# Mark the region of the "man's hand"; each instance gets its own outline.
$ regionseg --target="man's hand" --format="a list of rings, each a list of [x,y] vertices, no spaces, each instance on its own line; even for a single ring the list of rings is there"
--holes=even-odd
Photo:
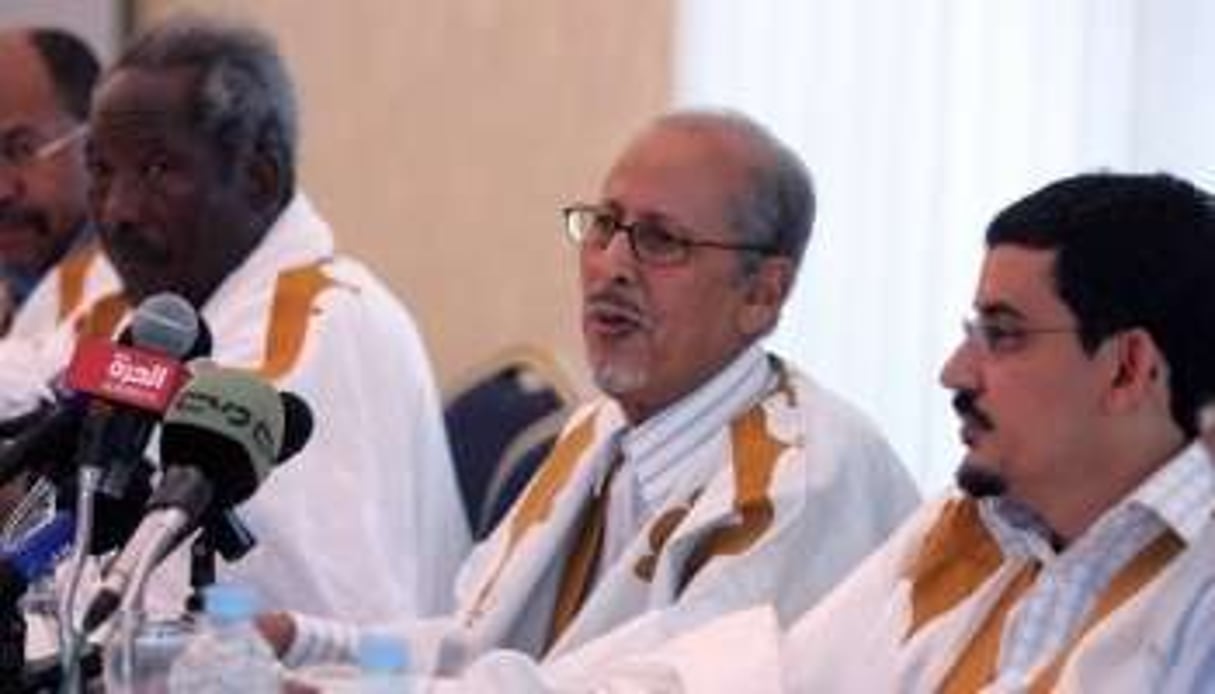
[[[255,619],[255,626],[272,648],[276,656],[280,659],[285,655],[295,639],[296,631],[294,621],[288,612],[274,612],[258,615]]]

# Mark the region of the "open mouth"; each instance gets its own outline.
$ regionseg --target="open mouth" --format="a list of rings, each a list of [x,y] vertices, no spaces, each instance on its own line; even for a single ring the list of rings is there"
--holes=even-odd
[[[641,322],[632,316],[617,311],[588,309],[586,313],[586,324],[595,333],[611,337],[617,337],[626,335],[641,329]]]
[[[982,433],[982,429],[974,423],[964,421],[959,431],[959,435],[962,443],[969,448],[974,448],[978,440]]]
[[[640,309],[631,303],[612,296],[594,297],[587,301],[584,311],[584,322],[589,332],[606,337],[618,338],[649,329],[650,323]]]

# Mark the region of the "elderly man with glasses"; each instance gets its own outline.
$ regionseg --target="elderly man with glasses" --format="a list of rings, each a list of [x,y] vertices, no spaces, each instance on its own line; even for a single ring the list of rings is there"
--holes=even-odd
[[[88,179],[84,163],[85,122],[99,69],[97,60],[83,40],[59,29],[33,28],[0,31],[0,135],[0,272],[11,310],[5,317],[3,331],[24,338],[47,333],[79,304],[116,286],[117,280],[109,265],[100,260],[99,247],[86,213]]]
[[[786,623],[804,611],[886,536],[916,501],[914,487],[884,440],[864,417],[783,359],[765,352],[759,341],[776,325],[809,238],[815,203],[808,174],[796,155],[756,124],[734,113],[683,112],[662,117],[629,145],[606,176],[599,203],[571,205],[563,214],[581,266],[584,340],[595,382],[606,395],[575,412],[549,458],[493,534],[469,557],[457,583],[457,611],[445,619],[384,626],[411,644],[411,662],[419,674],[460,675],[472,690],[526,689],[562,668],[577,670],[648,648],[717,614],[757,604],[772,604]],[[288,663],[352,657],[359,633],[350,627],[304,618],[273,614],[262,619],[263,629],[286,653]]]

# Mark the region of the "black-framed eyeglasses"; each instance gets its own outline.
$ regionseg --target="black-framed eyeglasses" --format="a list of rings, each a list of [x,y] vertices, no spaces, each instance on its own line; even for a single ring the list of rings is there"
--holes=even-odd
[[[976,346],[985,354],[1008,354],[1018,351],[1024,347],[1032,335],[1076,333],[1080,329],[1076,326],[1057,326],[1029,327],[1007,323],[995,318],[979,316],[965,319],[962,324],[966,341]]]
[[[87,134],[88,129],[86,124],[78,124],[58,136],[48,140],[43,139],[34,131],[28,128],[19,128],[0,134],[0,167],[9,167],[20,170],[50,159],[65,151],[73,143]]]
[[[699,247],[738,251],[748,251],[768,255],[776,253],[776,249],[763,245],[722,242],[689,238],[684,230],[679,230],[659,220],[642,218],[629,223],[622,222],[618,213],[607,207],[581,203],[562,208],[567,237],[584,248],[605,249],[617,231],[625,232],[635,257],[641,262],[652,265],[676,265],[686,262],[690,256],[693,248]]]

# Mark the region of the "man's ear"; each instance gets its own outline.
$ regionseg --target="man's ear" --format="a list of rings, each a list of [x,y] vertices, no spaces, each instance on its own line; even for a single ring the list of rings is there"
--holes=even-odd
[[[253,209],[273,219],[286,203],[287,174],[286,169],[287,163],[284,159],[285,145],[277,127],[272,123],[266,123],[259,132],[252,151],[245,163],[244,180],[248,197]]]
[[[792,259],[782,256],[768,256],[763,258],[754,272],[744,278],[745,285],[744,303],[738,318],[740,331],[745,335],[759,335],[770,331],[777,323],[781,309],[791,289],[796,270]]]
[[[1110,358],[1113,360],[1106,401],[1112,411],[1128,411],[1140,406],[1149,399],[1159,399],[1167,412],[1168,404],[1168,367],[1163,355],[1148,332],[1138,328],[1125,331],[1114,336],[1111,348],[1113,352]]]

